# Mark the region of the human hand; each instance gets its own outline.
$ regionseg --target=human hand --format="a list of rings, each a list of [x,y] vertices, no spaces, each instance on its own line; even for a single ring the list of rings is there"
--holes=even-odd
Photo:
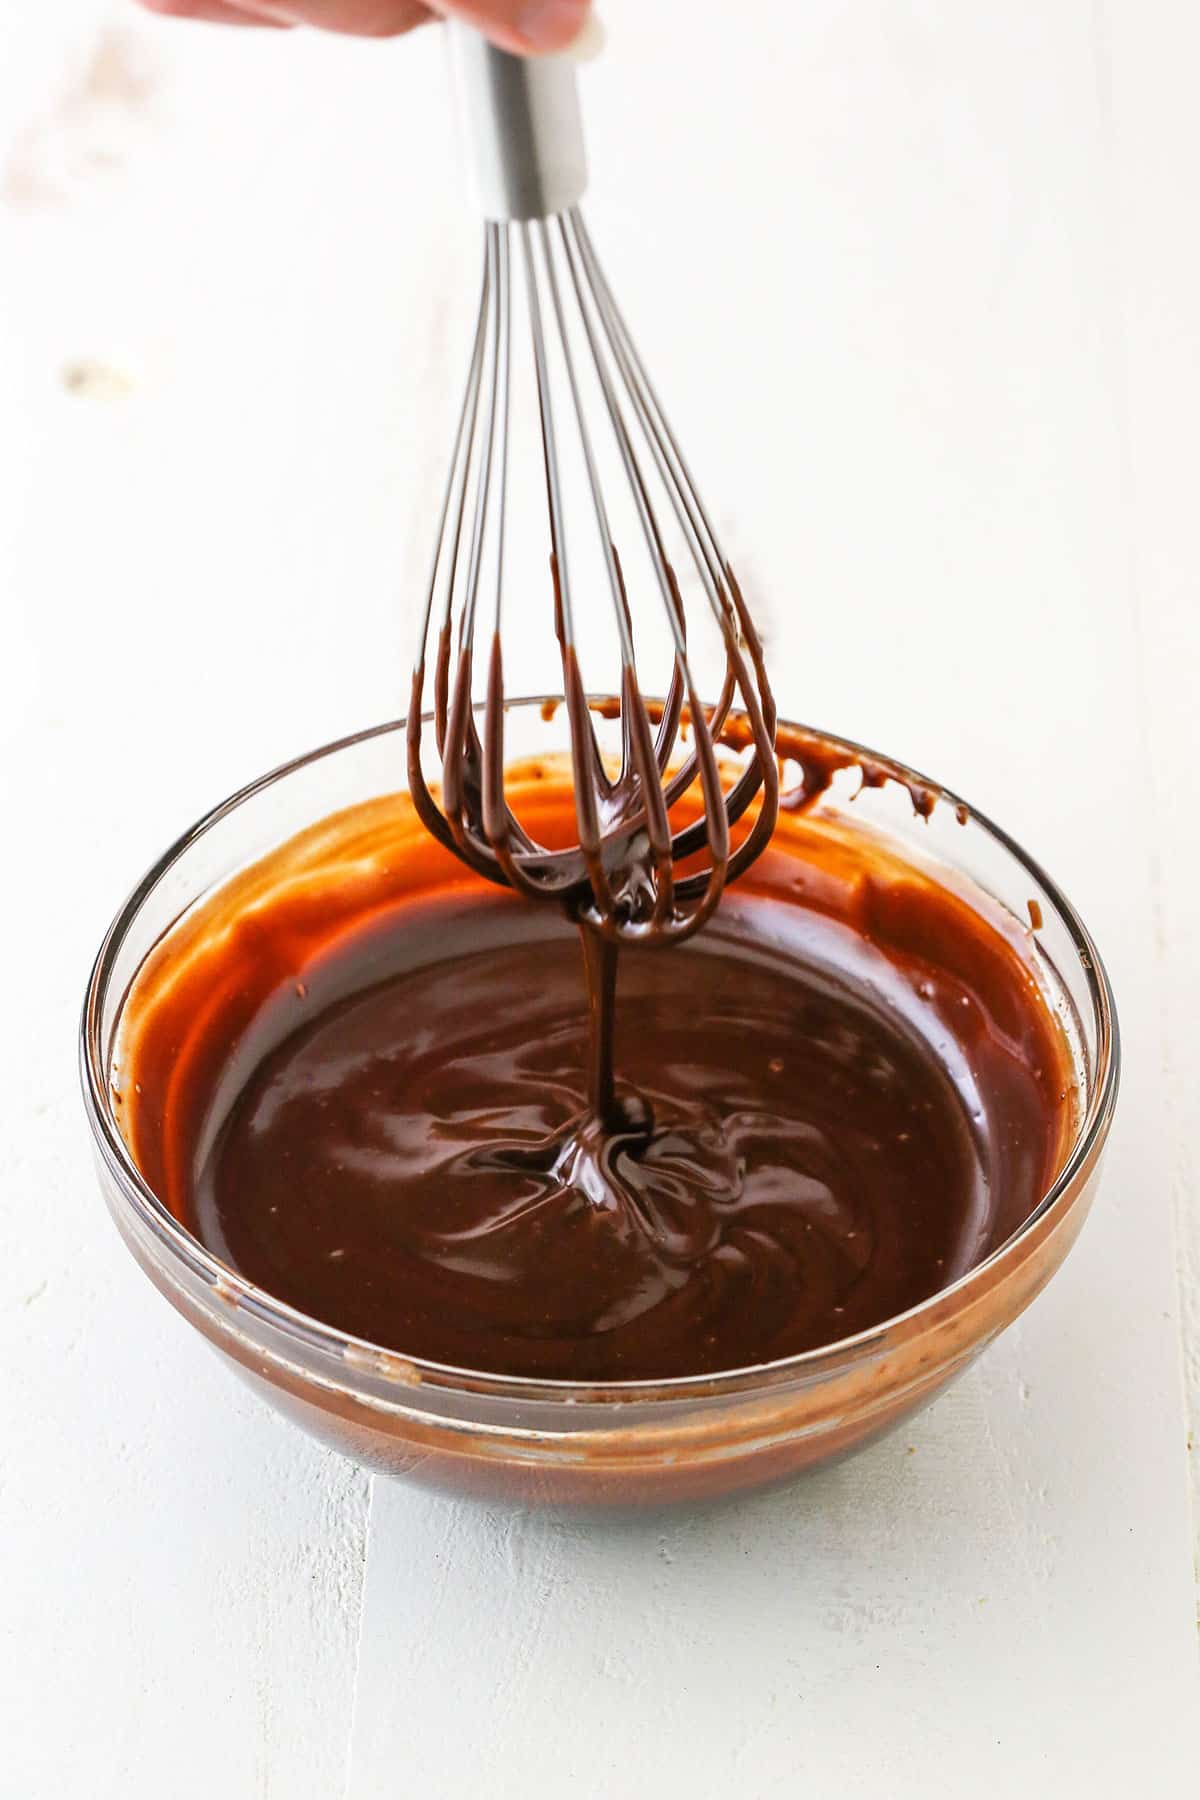
[[[436,16],[456,17],[480,30],[503,48],[519,53],[544,53],[564,50],[576,42],[590,19],[591,0],[429,0],[426,5],[417,0],[138,0],[148,10],[157,14],[232,24],[283,29],[305,24],[354,35],[381,37],[398,36]]]

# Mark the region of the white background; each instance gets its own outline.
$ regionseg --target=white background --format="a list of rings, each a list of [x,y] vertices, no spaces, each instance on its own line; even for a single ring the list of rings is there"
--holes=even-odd
[[[264,1411],[152,1292],[116,1241],[95,1189],[73,1068],[77,1008],[92,950],[133,878],[186,822],[245,778],[322,739],[396,713],[477,278],[477,235],[461,190],[438,34],[387,47],[170,25],[104,0],[61,0],[0,21],[0,720],[4,843],[0,1319],[0,1793],[27,1800],[144,1796],[364,1800],[369,1796],[945,1796],[1194,1794],[1198,1715],[1186,1369],[1197,1419],[1200,1298],[1194,1035],[1200,1008],[1197,539],[1199,18],[1185,0],[755,0],[609,0],[610,53],[586,75],[594,231],[768,635],[783,706],[926,766],[998,816],[1062,878],[1108,954],[1126,1034],[1126,1081],[1100,1203],[1062,1277],[960,1385],[897,1437],[786,1492],[707,1512],[605,1524],[449,1502],[370,1479]]]

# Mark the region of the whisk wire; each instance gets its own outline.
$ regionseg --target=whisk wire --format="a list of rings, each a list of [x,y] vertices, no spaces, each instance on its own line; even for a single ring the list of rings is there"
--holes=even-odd
[[[484,371],[488,395],[481,445],[463,601],[459,617],[457,666],[446,726],[447,743],[464,747],[462,757],[444,758],[443,783],[446,816],[460,850],[475,853],[468,822],[468,785],[478,784],[481,756],[472,708],[475,629],[480,577],[486,546],[493,481],[506,466],[507,418],[500,413],[506,403],[507,319],[507,255],[499,228],[488,226],[485,241],[485,260],[495,301],[491,309]],[[503,532],[503,501],[501,497],[496,606],[502,592]],[[447,598],[453,616],[453,568]]]
[[[620,774],[615,784],[607,780],[589,716],[588,730],[599,766],[599,777],[606,800],[633,773],[634,792],[643,809],[648,840],[654,862],[652,925],[663,926],[669,917],[673,900],[670,828],[649,721],[638,690],[632,621],[578,378],[547,223],[539,222],[536,228],[585,467],[616,626],[621,659],[622,745]],[[582,305],[580,309],[598,377],[608,398],[607,376]],[[627,473],[647,511],[649,504],[634,471],[626,461]],[[615,426],[621,423],[611,402],[609,410]]]
[[[705,917],[716,906],[724,881],[724,865],[728,850],[727,824],[717,762],[709,726],[687,662],[684,612],[675,574],[643,473],[638,463],[573,252],[568,215],[558,221],[565,256],[601,392],[653,566],[675,650],[673,682],[682,677],[693,722],[695,748],[673,786],[676,797],[688,788],[698,767],[704,801],[704,827],[713,858],[701,911]],[[674,895],[663,895],[662,883],[670,883],[668,801],[660,782],[678,725],[678,695],[669,734],[661,732],[651,776],[650,762],[638,766],[638,792],[645,807],[651,844],[661,868],[655,923],[664,916]],[[646,744],[650,727],[631,658],[623,690],[623,717],[646,721],[646,731],[637,731],[635,742]],[[614,589],[619,616],[629,617],[623,590]],[[576,385],[572,380],[582,433],[587,436]],[[601,516],[607,542],[607,521]]]

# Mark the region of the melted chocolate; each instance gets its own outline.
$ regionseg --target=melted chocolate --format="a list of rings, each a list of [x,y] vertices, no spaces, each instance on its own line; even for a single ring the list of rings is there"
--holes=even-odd
[[[569,1379],[660,1378],[744,1366],[825,1344],[896,1315],[963,1273],[1026,1218],[1057,1171],[1072,1113],[1068,1050],[1015,931],[834,820],[786,812],[768,849],[703,934],[677,949],[623,948],[619,972],[590,931],[593,1033],[589,1050],[585,975],[577,934],[561,913],[480,886],[425,835],[407,802],[361,807],[317,828],[232,884],[151,957],[127,1008],[123,1080],[137,1089],[128,1130],[142,1173],[196,1235],[242,1275],[308,1314],[403,1354],[470,1368]],[[570,842],[575,824],[569,773],[544,764],[512,779],[542,843]]]

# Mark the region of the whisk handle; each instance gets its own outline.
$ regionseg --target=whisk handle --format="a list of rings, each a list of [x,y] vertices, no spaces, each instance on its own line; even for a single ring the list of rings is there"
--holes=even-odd
[[[468,26],[455,22],[450,25],[462,107],[472,140],[476,181],[482,211],[488,220],[525,220],[549,217],[576,204],[586,187],[587,171],[575,67],[567,57],[522,58],[502,51]]]

